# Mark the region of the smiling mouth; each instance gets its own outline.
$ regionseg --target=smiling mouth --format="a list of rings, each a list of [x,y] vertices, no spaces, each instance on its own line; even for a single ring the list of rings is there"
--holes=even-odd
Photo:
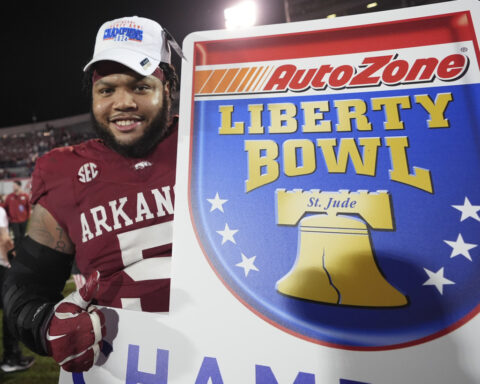
[[[133,130],[138,126],[141,124],[142,120],[138,119],[118,119],[114,120],[109,121],[114,125],[116,129],[122,132],[127,132]]]

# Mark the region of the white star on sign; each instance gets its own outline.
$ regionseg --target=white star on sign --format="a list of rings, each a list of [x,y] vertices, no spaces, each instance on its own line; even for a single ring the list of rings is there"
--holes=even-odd
[[[478,213],[476,212],[480,211],[480,205],[472,205],[467,197],[465,197],[464,204],[462,205],[452,205],[454,208],[462,212],[461,218],[460,221],[463,221],[470,217],[474,219],[475,220],[480,222],[480,217]]]
[[[222,246],[225,242],[230,241],[235,244],[236,244],[234,237],[233,238],[234,234],[238,232],[238,230],[234,230],[229,228],[227,223],[225,226],[224,230],[215,231],[222,236]]]
[[[476,245],[478,244],[466,243],[465,243],[461,234],[459,234],[456,241],[452,241],[444,240],[445,243],[452,247],[452,251],[450,257],[452,258],[459,255],[463,255],[465,257],[469,260],[472,261],[469,251],[470,250],[478,246]]]
[[[430,278],[425,282],[423,283],[424,287],[426,285],[432,285],[436,287],[439,292],[439,293],[443,295],[443,286],[446,285],[450,285],[455,284],[453,281],[449,280],[444,277],[444,269],[442,266],[437,272],[433,272],[425,268],[424,269],[427,274]]]
[[[242,260],[240,263],[236,264],[236,266],[244,269],[245,277],[247,277],[249,272],[252,270],[257,271],[259,271],[257,267],[254,264],[254,263],[256,256],[252,256],[251,258],[247,258],[243,253],[241,254]]]
[[[223,204],[227,202],[229,200],[224,199],[220,199],[218,191],[213,199],[207,199],[207,200],[211,205],[210,213],[216,209],[221,210],[219,211],[224,212],[223,208]]]

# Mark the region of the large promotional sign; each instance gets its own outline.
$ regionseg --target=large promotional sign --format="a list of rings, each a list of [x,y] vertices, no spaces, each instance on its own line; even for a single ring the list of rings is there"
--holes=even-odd
[[[183,65],[175,217],[171,313],[160,315],[111,310],[110,321],[115,327],[107,336],[110,355],[88,374],[61,374],[64,382],[188,383],[296,384],[475,383],[480,381],[479,361],[480,255],[480,80],[478,32],[480,4],[474,1],[454,1],[439,4],[350,17],[261,27],[239,32],[212,31],[189,34],[183,48],[188,60]]]
[[[433,338],[463,324],[477,312],[480,294],[474,256],[480,222],[473,205],[480,194],[480,179],[478,129],[479,115],[473,101],[478,98],[479,67],[477,61],[478,46],[469,12],[455,12],[444,15],[342,28],[236,40],[196,42],[194,56],[194,106],[189,197],[194,228],[207,259],[224,284],[250,309],[277,327],[312,342],[348,349],[386,349],[415,344]]]

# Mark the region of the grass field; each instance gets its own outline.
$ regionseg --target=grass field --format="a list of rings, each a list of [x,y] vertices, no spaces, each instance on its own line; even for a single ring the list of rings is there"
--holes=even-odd
[[[58,383],[59,373],[59,367],[53,359],[49,357],[40,356],[32,352],[22,345],[21,345],[24,355],[35,356],[35,364],[29,369],[23,372],[5,373],[0,370],[0,384],[54,384]],[[64,296],[76,289],[73,280],[69,280],[66,285],[64,291]],[[3,359],[3,344],[0,342],[0,355]],[[0,320],[0,338],[2,334],[2,323]],[[3,315],[3,311],[0,310],[0,315]]]

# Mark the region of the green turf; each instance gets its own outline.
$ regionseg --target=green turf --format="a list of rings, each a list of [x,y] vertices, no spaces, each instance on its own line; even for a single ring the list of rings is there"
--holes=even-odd
[[[35,364],[30,369],[21,372],[5,373],[0,370],[0,383],[5,384],[53,384],[58,383],[59,373],[59,367],[55,361],[50,357],[39,356],[29,350],[21,344],[22,351],[24,355],[35,356]],[[66,285],[64,291],[64,296],[75,290],[75,285],[72,280],[69,280]],[[3,359],[3,344],[0,342],[0,355]],[[0,337],[2,334],[2,323],[0,320]],[[3,315],[3,311],[0,310],[0,315]]]

